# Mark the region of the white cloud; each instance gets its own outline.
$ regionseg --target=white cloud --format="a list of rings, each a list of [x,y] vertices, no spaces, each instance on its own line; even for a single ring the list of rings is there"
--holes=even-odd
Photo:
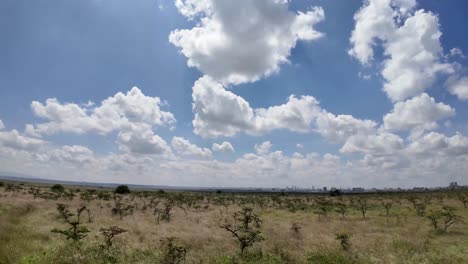
[[[176,0],[176,6],[180,13],[190,19],[197,20],[197,25],[191,29],[178,29],[170,33],[169,41],[177,47],[181,49],[181,53],[188,58],[188,66],[197,68],[205,74],[209,75],[225,84],[231,83],[236,84],[247,82],[252,82],[278,71],[282,63],[287,63],[290,52],[298,40],[314,40],[320,38],[323,34],[315,30],[313,26],[324,19],[324,10],[319,7],[313,7],[308,11],[295,13],[289,10],[287,1],[271,0],[223,1],[205,0],[201,1],[187,0]]]
[[[365,2],[364,6],[356,13],[355,18],[356,24],[350,39],[352,47],[349,51],[350,55],[356,58],[362,63],[366,65],[373,59],[373,52],[377,39],[382,42],[385,59],[381,73],[385,81],[383,89],[392,101],[400,101],[419,94],[430,87],[435,81],[438,73],[454,73],[454,66],[443,61],[443,52],[440,40],[442,34],[437,16],[430,12],[419,10],[412,12],[416,2],[410,1],[370,0]]]
[[[415,130],[422,133],[425,130],[432,130],[438,127],[437,121],[448,118],[455,115],[455,110],[449,106],[440,102],[438,103],[431,97],[425,93],[407,100],[403,102],[396,103],[392,111],[384,116],[383,120],[384,122],[383,126],[386,130],[393,131]]]
[[[450,93],[457,96],[460,100],[468,100],[468,76],[461,76],[455,75],[453,76],[452,76],[447,80],[446,85],[447,86]]]
[[[351,136],[358,134],[366,135],[374,132],[377,124],[374,121],[357,119],[350,115],[336,115],[323,111],[317,116],[316,125],[316,131],[326,139],[331,142],[337,143],[338,142],[343,142]]]
[[[304,96],[298,97],[291,95],[286,103],[278,106],[272,106],[268,108],[261,108],[255,109],[255,115],[254,122],[256,131],[261,134],[276,129],[286,129],[297,132],[309,132],[311,124],[319,113],[320,111],[319,103],[313,96]]]
[[[453,73],[453,65],[442,62],[443,52],[440,41],[441,33],[439,29],[439,24],[437,16],[429,12],[418,10],[414,15],[410,17],[405,21],[404,25],[397,29],[394,34],[385,45],[385,55],[390,56],[384,63],[382,75],[386,81],[384,86],[384,90],[393,101],[400,101],[420,93],[431,86],[435,82],[437,73]]]
[[[79,166],[86,164],[92,163],[95,159],[93,151],[86,147],[78,145],[74,145],[70,146],[66,145],[59,148],[54,149],[50,152],[45,154],[49,160],[60,162],[67,162]]]
[[[139,154],[170,154],[171,150],[165,141],[159,136],[154,134],[154,132],[147,126],[143,126],[134,126],[130,129],[126,129],[125,131],[121,131],[118,136],[118,141],[120,150],[130,153]]]
[[[317,100],[311,96],[304,96],[298,97],[291,95],[286,103],[281,105],[254,109],[250,107],[249,103],[242,98],[227,90],[220,84],[208,76],[204,76],[195,82],[193,89],[193,109],[195,116],[193,123],[195,133],[203,137],[232,136],[240,132],[245,132],[252,135],[261,135],[277,129],[283,129],[296,132],[306,133],[315,130],[332,142],[342,141],[347,137],[356,133],[366,133],[373,130],[376,125],[374,121],[357,119],[349,115],[340,115],[336,116],[321,109]]]
[[[463,59],[467,58],[466,57],[463,52],[460,48],[457,47],[455,48],[450,49],[450,53],[449,51],[450,56],[455,57],[459,57]]]
[[[378,155],[389,154],[393,154],[397,150],[404,148],[404,141],[398,136],[394,134],[388,133],[379,133],[372,135],[355,135],[350,137],[343,146],[340,150],[340,152],[345,153],[350,153],[357,152],[361,153]]]
[[[298,143],[297,145],[296,143],[296,148],[302,149],[305,147],[303,145]]]
[[[5,128],[4,124],[2,120],[0,120],[0,130],[3,130]]]
[[[270,152],[271,146],[272,148],[272,143],[270,141],[266,141],[259,145],[256,144],[254,147],[258,155],[264,155]]]
[[[124,129],[132,125],[136,125],[140,124],[154,126],[161,126],[174,123],[175,119],[172,113],[161,110],[161,100],[157,97],[153,97],[145,96],[138,87],[134,87],[125,94],[120,92],[102,101],[100,105],[96,107],[82,107],[77,104],[71,103],[60,103],[56,98],[50,98],[46,100],[45,104],[35,101],[32,102],[31,107],[35,115],[49,121],[47,122],[38,124],[33,127],[29,126],[28,131],[33,134],[45,134],[49,135],[61,132],[77,133],[80,134],[91,132],[102,134],[107,134],[113,131]]]
[[[376,39],[386,39],[394,30],[393,10],[390,4],[392,0],[370,0],[363,3],[365,3],[361,9],[354,15],[355,27],[352,33],[350,40],[352,48],[347,52],[352,56],[358,59],[362,64],[368,64],[373,60],[374,54],[374,47],[376,44]]]
[[[234,148],[230,142],[225,141],[220,144],[214,143],[213,142],[212,149],[215,152],[233,152],[235,151]]]
[[[228,136],[232,136],[241,130],[253,130],[252,120],[254,115],[253,110],[247,101],[231,92],[226,90],[222,85],[208,76],[204,76],[195,82],[192,95],[193,101],[193,111],[195,115],[193,122],[194,130],[195,134],[205,137]]]
[[[5,131],[1,130],[0,133],[0,146],[10,148],[17,150],[33,151],[38,149],[46,144],[46,142],[42,140],[37,139],[28,137],[20,134],[17,130]]]
[[[265,108],[252,109],[247,101],[224,88],[221,84],[215,81],[208,76],[204,76],[195,82],[193,89],[193,109],[195,116],[193,123],[195,133],[204,137],[232,136],[239,132],[244,131],[250,134],[263,134],[275,129],[286,129],[298,132],[305,132],[310,131],[310,125],[314,117],[319,110],[318,103],[312,96],[303,96],[299,98],[292,96],[289,97],[288,102],[282,105]]]
[[[212,152],[209,149],[205,148],[201,148],[187,140],[181,137],[173,137],[171,143],[172,146],[176,153],[185,156],[193,157],[208,158],[212,156]]]
[[[408,151],[410,154],[419,155],[429,156],[434,155],[445,155],[453,157],[468,155],[468,138],[458,133],[452,137],[448,137],[442,134],[434,132],[430,132],[414,141],[408,146]]]

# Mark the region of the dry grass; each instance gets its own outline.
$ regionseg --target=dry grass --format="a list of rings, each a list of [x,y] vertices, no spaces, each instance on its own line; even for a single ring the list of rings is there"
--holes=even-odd
[[[177,243],[186,247],[188,252],[185,263],[468,263],[468,230],[464,224],[459,223],[450,228],[448,233],[438,233],[434,231],[428,219],[416,215],[411,203],[400,196],[392,197],[400,202],[392,207],[390,216],[385,216],[385,210],[376,196],[368,197],[371,206],[365,220],[357,209],[350,209],[345,218],[333,212],[321,217],[313,213],[316,201],[310,197],[286,196],[278,198],[284,200],[301,198],[301,203],[306,205],[305,209],[292,212],[285,206],[274,205],[269,196],[262,195],[267,205],[258,206],[259,195],[204,194],[204,199],[196,203],[200,208],[186,206],[186,213],[180,207],[175,207],[170,222],[161,221],[159,225],[151,209],[141,210],[143,202],[126,194],[125,203],[137,205],[139,209],[121,220],[110,212],[114,201],[93,200],[87,203],[76,196],[73,200],[48,200],[40,198],[34,198],[26,189],[13,193],[0,187],[0,263],[161,263],[164,253],[159,240],[168,237],[177,237]],[[262,220],[261,230],[265,240],[257,244],[242,259],[238,255],[239,249],[235,239],[218,225],[232,219],[232,214],[246,205],[252,207]],[[91,210],[93,221],[89,224],[85,213],[82,217],[84,224],[91,231],[78,248],[61,236],[50,232],[52,228],[63,228],[67,226],[58,217],[56,206],[59,202],[68,205],[72,212],[82,204]],[[103,255],[101,246],[103,239],[99,232],[100,227],[120,226],[128,231],[116,237],[113,249]],[[458,200],[444,194],[443,204],[456,207],[458,214],[467,220],[468,212]],[[336,233],[350,233],[351,252],[343,252],[336,238]],[[232,198],[236,203],[227,206],[217,205],[212,200],[218,196]],[[433,200],[427,209],[440,207],[439,201]],[[297,234],[291,228],[294,223],[301,227]],[[324,197],[334,203],[338,198]],[[170,194],[157,198],[164,201]],[[345,196],[344,201],[349,204],[351,199]]]

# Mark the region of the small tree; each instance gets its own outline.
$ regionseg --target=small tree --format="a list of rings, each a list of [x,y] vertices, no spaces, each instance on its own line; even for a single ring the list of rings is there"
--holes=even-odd
[[[114,237],[122,233],[127,232],[126,230],[116,226],[111,226],[108,228],[101,228],[100,231],[104,238],[105,246],[108,247],[108,248],[112,246]]]
[[[50,189],[52,192],[59,193],[63,193],[65,189],[64,188],[61,184],[54,184],[54,185],[50,187]]]
[[[463,204],[464,208],[467,208],[468,204],[468,195],[462,193],[458,193],[457,198],[458,196],[458,198]]]
[[[349,251],[350,247],[350,243],[349,240],[351,236],[350,234],[346,233],[340,233],[336,234],[336,240],[338,240],[339,241],[341,246],[344,251]]]
[[[346,214],[348,210],[346,204],[344,203],[337,203],[335,207],[335,212],[339,213],[344,220]]]
[[[432,225],[434,229],[434,231],[439,231],[439,222],[442,217],[441,211],[437,211],[429,210],[430,211],[426,214],[426,218],[430,220]]]
[[[462,222],[462,217],[456,214],[456,209],[452,207],[448,206],[444,206],[441,213],[443,218],[444,232],[447,232],[447,229],[454,224],[460,222]]]
[[[81,225],[81,221],[80,217],[82,213],[86,208],[85,206],[78,208],[76,214],[73,214],[67,218],[66,219],[67,224],[71,226],[67,229],[62,230],[54,228],[51,232],[56,233],[58,233],[66,237],[67,240],[70,239],[74,241],[74,242],[78,242],[86,237],[88,232],[90,232],[86,227]]]
[[[393,200],[383,200],[381,201],[382,205],[386,211],[386,216],[389,216],[390,215],[390,211],[393,205]]]
[[[444,206],[443,205],[442,210],[439,210],[435,211],[431,210],[426,214],[426,218],[428,218],[433,226],[435,231],[440,231],[447,232],[447,229],[454,224],[460,222],[462,222],[462,217],[458,215],[455,213],[456,209],[452,207],[448,206]]]
[[[300,231],[302,227],[297,223],[293,223],[291,226],[291,231],[292,231],[294,235],[299,235],[300,233]]]
[[[261,230],[257,229],[260,225],[261,221],[259,217],[254,213],[252,208],[248,207],[244,207],[241,211],[235,212],[233,215],[234,220],[234,224],[228,224],[220,225],[220,227],[231,233],[234,238],[238,239],[240,251],[241,257],[247,248],[253,246],[257,242],[264,240],[264,239],[261,235]]]
[[[165,201],[162,208],[155,207],[153,214],[154,215],[158,214],[157,215],[157,221],[159,225],[160,221],[160,220],[167,221],[165,222],[170,222],[172,214],[171,211],[175,204],[175,202],[173,199],[169,199]]]
[[[161,261],[161,264],[178,264],[182,262],[186,259],[187,250],[185,246],[177,244],[174,237],[166,237],[168,238],[161,239],[161,243],[163,254]]]
[[[123,203],[122,204],[121,197],[119,196],[114,196],[114,206],[112,209],[112,214],[115,215],[119,215],[121,221],[123,218],[123,217],[133,213],[134,207],[133,205],[127,205]]]
[[[130,193],[130,190],[128,186],[126,185],[120,185],[118,186],[117,186],[114,192],[118,194],[126,194]]]
[[[73,216],[73,213],[70,212],[67,205],[60,203],[58,203],[56,208],[60,216],[63,220],[67,222],[69,218],[69,217]]]
[[[369,206],[366,198],[359,197],[354,200],[355,204],[356,207],[360,210],[362,215],[364,219],[366,218],[366,214]]]

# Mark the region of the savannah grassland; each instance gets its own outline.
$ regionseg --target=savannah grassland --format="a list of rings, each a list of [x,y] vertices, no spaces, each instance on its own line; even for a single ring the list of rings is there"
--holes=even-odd
[[[225,263],[468,263],[468,227],[462,222],[468,218],[468,209],[464,208],[463,197],[468,198],[468,194],[461,192],[446,192],[411,194],[342,195],[338,196],[303,194],[249,194],[143,191],[131,190],[131,194],[117,195],[111,190],[70,187],[60,190],[51,191],[50,187],[5,183],[0,188],[0,263]],[[232,215],[243,210],[251,211],[254,220],[241,236],[255,235],[254,242],[241,253],[238,239],[226,229],[242,226],[242,214]],[[76,241],[52,230],[68,230],[71,219],[76,219],[78,208],[82,208],[79,226],[86,236]],[[126,231],[115,236],[110,245],[106,243],[100,229],[115,226]],[[454,223],[444,231],[447,212],[442,209],[446,205],[455,214]],[[438,226],[436,230],[429,216],[433,216]],[[57,210],[58,204],[62,204],[62,214]],[[362,209],[367,209],[364,218]]]

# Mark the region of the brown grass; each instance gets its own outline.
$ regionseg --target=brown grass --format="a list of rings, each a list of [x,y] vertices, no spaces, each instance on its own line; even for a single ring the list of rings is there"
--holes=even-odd
[[[226,206],[218,206],[206,199],[199,203],[202,207],[208,205],[207,209],[186,208],[187,214],[180,208],[175,208],[170,222],[162,222],[158,224],[150,209],[145,211],[135,210],[134,214],[126,216],[121,220],[110,213],[114,202],[97,200],[86,202],[77,197],[70,201],[61,199],[57,201],[38,198],[33,200],[32,195],[24,191],[14,194],[0,187],[0,263],[51,263],[52,258],[57,263],[69,263],[61,254],[69,254],[67,249],[80,256],[71,259],[83,263],[93,263],[82,251],[88,247],[98,248],[97,244],[102,244],[102,238],[99,232],[99,228],[116,225],[129,231],[116,237],[115,246],[121,255],[116,262],[123,263],[134,263],[138,257],[137,263],[154,263],[161,254],[160,240],[166,237],[176,237],[179,244],[186,246],[188,251],[186,263],[385,263],[468,263],[468,231],[465,225],[461,223],[455,225],[445,234],[434,232],[428,220],[415,214],[411,204],[400,196],[396,197],[402,203],[393,205],[391,216],[385,216],[385,210],[375,196],[369,198],[371,205],[366,219],[362,218],[358,210],[352,208],[343,220],[339,214],[333,212],[319,220],[318,216],[312,212],[314,201],[303,202],[312,208],[293,212],[270,204],[263,209],[255,204],[255,195],[237,195],[241,200],[254,202],[247,205],[253,207],[262,220],[261,230],[265,240],[249,250],[251,255],[241,260],[238,256],[238,246],[235,239],[218,225],[222,222],[232,219],[231,215],[242,207],[237,204]],[[84,225],[91,230],[80,249],[70,249],[70,242],[59,235],[50,232],[52,228],[62,228],[66,226],[58,217],[56,206],[58,202],[67,204],[72,212],[82,204],[92,211],[93,222],[88,223],[86,214],[83,215]],[[351,233],[351,253],[341,252],[339,243],[335,238],[337,233]],[[448,198],[444,193],[443,203],[458,208],[458,213],[466,219],[468,212],[456,198]],[[293,222],[301,226],[299,234],[295,234],[291,229]],[[325,258],[333,259],[337,255],[335,262],[326,262],[320,259],[321,254],[326,254]],[[344,254],[349,261],[355,258],[357,262],[344,262],[338,258]],[[439,207],[438,202],[434,200],[429,207],[434,208]],[[141,208],[142,202],[136,197],[134,202]],[[316,256],[316,262],[306,260],[311,256]],[[218,194],[203,194],[207,197],[213,197]],[[101,212],[99,205],[105,206]],[[288,195],[280,199],[289,199]],[[325,197],[330,200],[338,198]],[[220,194],[227,196],[235,196],[228,194]]]

